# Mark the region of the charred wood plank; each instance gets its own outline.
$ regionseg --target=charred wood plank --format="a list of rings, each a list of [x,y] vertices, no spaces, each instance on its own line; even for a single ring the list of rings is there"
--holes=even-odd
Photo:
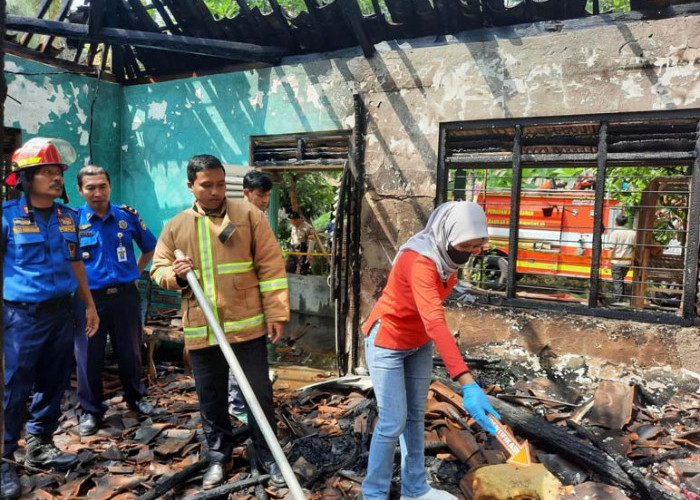
[[[517,434],[533,441],[541,448],[550,450],[563,456],[574,462],[590,469],[598,474],[607,481],[627,489],[633,489],[635,485],[621,467],[608,455],[602,452],[594,446],[577,437],[570,434],[565,430],[549,423],[540,417],[534,415],[523,409],[515,407],[495,397],[489,397],[489,401],[500,414],[504,422],[511,427]]]
[[[289,50],[282,47],[262,46],[237,42],[165,34],[114,28],[103,28],[98,34],[89,34],[87,26],[78,24],[49,21],[19,16],[9,15],[7,19],[7,29],[81,39],[86,42],[103,42],[118,46],[125,44],[137,47],[141,47],[194,54],[219,57],[241,61],[255,61],[278,62],[281,57],[288,54]]]
[[[154,488],[138,498],[138,500],[155,500],[161,497],[171,489],[179,484],[180,484],[195,476],[208,465],[209,461],[207,460],[201,460],[186,467],[182,470],[158,482]]]
[[[681,448],[661,453],[650,457],[646,457],[639,459],[634,460],[633,463],[636,467],[643,467],[668,460],[674,459],[685,458],[689,457],[691,454],[690,450]]]
[[[189,496],[190,500],[204,500],[217,499],[222,497],[226,497],[231,493],[242,490],[267,481],[270,477],[268,473],[239,481],[228,483],[213,489],[205,491],[204,492]]]

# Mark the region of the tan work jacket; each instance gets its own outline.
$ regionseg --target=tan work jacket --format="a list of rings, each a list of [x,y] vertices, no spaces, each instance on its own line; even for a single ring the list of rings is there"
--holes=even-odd
[[[244,200],[227,200],[223,218],[206,216],[196,205],[176,215],[163,229],[156,247],[150,277],[162,287],[169,290],[182,290],[182,308],[185,342],[187,349],[198,349],[218,344],[193,293],[185,282],[178,280],[172,268],[175,249],[180,249],[193,260],[195,272],[205,294],[216,307],[214,311],[229,342],[247,341],[265,335],[267,331],[266,322],[287,322],[290,316],[288,287],[284,261],[276,239],[263,213]]]

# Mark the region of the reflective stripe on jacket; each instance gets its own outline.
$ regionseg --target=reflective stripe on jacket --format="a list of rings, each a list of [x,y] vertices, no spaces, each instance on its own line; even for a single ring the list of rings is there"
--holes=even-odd
[[[252,209],[253,205],[243,200],[227,200],[224,217],[210,217],[198,212],[194,207],[177,214],[163,229],[156,247],[151,272],[152,279],[162,287],[171,290],[183,290],[182,308],[185,342],[188,349],[204,348],[216,344],[215,338],[194,295],[188,287],[182,289],[172,269],[175,249],[180,249],[193,260],[196,274],[205,294],[215,306],[214,312],[230,343],[255,339],[266,334],[266,322],[285,322],[289,320],[289,295],[284,261],[276,239],[263,213]]]

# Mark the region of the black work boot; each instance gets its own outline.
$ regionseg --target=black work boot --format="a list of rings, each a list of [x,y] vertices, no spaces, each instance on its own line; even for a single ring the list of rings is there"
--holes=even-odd
[[[286,481],[278,465],[274,460],[270,460],[263,463],[263,467],[270,476],[269,480],[272,485],[280,488],[286,486]]]
[[[54,445],[52,436],[45,436],[28,434],[26,440],[26,449],[25,464],[39,468],[53,468],[59,470],[67,470],[77,463],[78,459],[77,455],[63,452]]]
[[[8,463],[2,463],[1,474],[1,498],[4,500],[15,500],[21,497],[21,485],[14,466]]]
[[[208,468],[205,473],[203,477],[202,487],[205,490],[211,489],[218,486],[223,483],[225,474],[225,463],[215,461],[210,463]]]
[[[79,419],[79,431],[81,436],[89,436],[93,435],[97,432],[99,428],[100,420],[99,416],[89,413],[83,413]]]

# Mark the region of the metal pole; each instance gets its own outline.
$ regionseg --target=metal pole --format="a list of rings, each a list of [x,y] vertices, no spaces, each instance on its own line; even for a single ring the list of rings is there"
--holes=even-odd
[[[235,355],[232,350],[207,298],[204,294],[194,273],[191,269],[186,276],[187,281],[205,315],[206,320],[211,328],[222,351],[236,379],[248,405],[283,476],[294,500],[305,500],[305,495],[283,452],[274,432],[269,423]],[[185,254],[179,249],[175,249],[175,258],[184,258]]]

